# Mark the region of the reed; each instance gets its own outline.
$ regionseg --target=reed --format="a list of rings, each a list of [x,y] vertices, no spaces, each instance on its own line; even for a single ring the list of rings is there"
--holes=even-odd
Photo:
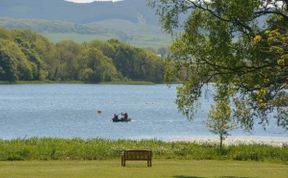
[[[153,151],[153,159],[167,159],[190,160],[243,160],[264,161],[283,162],[288,163],[288,146],[279,147],[275,147],[267,145],[241,145],[227,146],[220,150],[217,144],[203,144],[184,142],[166,142],[158,140],[112,140],[96,138],[94,139],[84,139],[76,138],[72,139],[54,138],[31,138],[27,139],[0,140],[0,160],[4,161],[5,160],[105,160],[118,159],[123,149],[149,149]]]

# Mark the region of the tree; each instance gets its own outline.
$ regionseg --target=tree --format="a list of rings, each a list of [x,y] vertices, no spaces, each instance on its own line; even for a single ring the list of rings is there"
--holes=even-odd
[[[111,39],[106,42],[96,41],[89,42],[89,46],[98,48],[105,55],[112,59],[113,63],[122,76],[126,77],[133,80],[140,80],[156,82],[161,82],[163,78],[163,64],[161,60],[155,53],[151,51],[138,48],[131,46],[128,44],[121,42],[117,40]]]
[[[80,72],[80,78],[85,81],[94,83],[98,83],[102,81],[110,81],[118,77],[118,74],[116,69],[111,60],[107,57],[99,50],[97,48],[91,47],[86,47],[84,46],[80,54],[79,54]]]
[[[1,48],[3,47],[1,45],[0,52],[0,80],[8,81],[11,82],[15,82],[17,79],[17,65],[16,60],[17,60],[9,50]]]
[[[65,80],[78,80],[79,78],[79,62],[77,57],[80,53],[81,51],[81,45],[78,44],[72,41],[63,41],[56,44],[57,50],[56,55],[58,60],[55,62],[57,62],[56,69],[54,74],[54,78],[56,79]]]
[[[53,48],[46,38],[30,30],[12,30],[11,32],[13,39],[20,48],[30,62],[33,63],[33,79],[36,80],[46,80],[49,73],[47,62],[50,58],[52,59],[55,57],[49,55],[54,53],[53,52],[52,50]]]
[[[17,44],[8,40],[4,40],[0,39],[0,75],[0,80],[4,80],[12,82],[14,82],[19,79],[20,80],[31,80],[33,76],[32,71],[32,65],[30,61],[28,61],[26,57]]]
[[[214,82],[218,84],[230,86],[229,98],[232,98],[232,102],[229,106],[231,110],[231,117],[235,118],[241,126],[247,129],[252,129],[255,122],[260,121],[264,126],[270,122],[276,121],[279,126],[288,129],[288,58],[288,0],[249,0],[245,1],[239,0],[162,0],[150,0],[149,4],[156,9],[157,14],[160,15],[163,28],[177,37],[171,48],[171,62],[175,65],[174,72],[181,72],[186,71],[183,84],[178,90],[177,104],[180,111],[192,118],[196,107],[198,98],[202,95],[202,88],[210,82]],[[217,94],[222,90],[216,85]],[[269,112],[274,117],[268,117]],[[216,106],[220,104],[216,101]],[[233,104],[235,108],[231,107]]]
[[[209,113],[209,118],[207,122],[207,125],[209,129],[209,131],[215,134],[219,135],[220,145],[220,149],[222,149],[224,139],[229,135],[229,131],[233,129],[234,128],[234,124],[232,119],[231,118],[231,109],[229,105],[230,102],[228,92],[229,94],[229,87],[225,85],[220,85],[218,86],[218,90],[216,93],[215,98],[215,102],[216,102],[212,107],[212,108]]]

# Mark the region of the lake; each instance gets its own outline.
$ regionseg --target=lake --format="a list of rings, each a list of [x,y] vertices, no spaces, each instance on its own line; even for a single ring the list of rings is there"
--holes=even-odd
[[[194,137],[201,136],[208,137],[213,136],[205,126],[205,122],[210,105],[212,101],[212,91],[208,91],[205,97],[201,98],[202,105],[193,122],[189,121],[177,111],[177,107],[175,103],[176,93],[176,85],[166,86],[168,85],[110,85],[76,84],[26,84],[24,85],[0,85],[0,138],[7,139],[34,137],[89,138],[132,139],[148,139],[153,138],[166,140],[168,139]],[[257,126],[251,133],[247,133],[239,129],[233,131],[231,136],[247,136],[252,135],[258,137],[288,137],[288,133],[277,127],[275,123],[271,123],[266,131],[260,126]],[[132,121],[127,123],[113,123],[111,119],[114,113],[118,114],[122,112],[127,112]],[[102,113],[96,113],[97,109],[102,111]]]

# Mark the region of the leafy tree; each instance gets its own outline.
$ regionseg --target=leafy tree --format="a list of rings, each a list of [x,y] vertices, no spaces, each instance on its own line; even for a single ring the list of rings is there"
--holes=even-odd
[[[98,49],[106,56],[112,59],[116,58],[115,57],[116,50],[115,47],[114,43],[115,44],[119,44],[121,43],[117,40],[114,40],[112,39],[107,41],[103,41],[95,40],[90,42],[89,45],[89,46],[94,47]]]
[[[54,78],[59,80],[79,80],[79,64],[78,57],[76,57],[80,54],[81,50],[81,45],[78,44],[72,41],[63,41],[56,44],[57,51],[56,58],[58,59],[56,69],[54,74]]]
[[[26,56],[29,61],[33,63],[33,79],[36,80],[43,80],[47,79],[49,72],[48,73],[48,68],[46,60],[48,61],[48,57],[51,52],[52,54],[52,50],[50,49],[50,45],[47,39],[36,33],[31,31],[32,30],[14,30],[11,32],[14,40],[18,45]]]
[[[139,48],[136,48],[127,44],[114,39],[111,39],[106,42],[96,41],[89,43],[89,46],[99,48],[103,53],[103,54],[111,58],[113,63],[122,76],[134,80],[144,80],[156,82],[161,82],[163,79],[163,66],[162,62],[159,57],[152,52],[148,50],[144,50]]]
[[[10,51],[6,48],[3,47],[1,43],[0,48],[0,80],[8,81],[11,82],[15,82],[17,79],[17,64],[16,62],[17,60],[11,51]]]
[[[221,85],[216,85],[217,95],[222,90],[218,86],[226,85],[231,87],[229,95],[233,102],[225,107],[230,107],[231,115],[246,129],[252,129],[255,122],[260,121],[264,126],[270,122],[277,121],[278,125],[288,130],[288,83],[288,49],[287,45],[288,29],[288,2],[285,0],[237,0],[233,1],[229,0],[150,0],[150,5],[155,8],[157,12],[160,16],[163,27],[177,37],[171,48],[172,53],[171,62],[175,65],[173,72],[181,72],[186,71],[183,84],[178,90],[178,94],[177,101],[178,107],[183,113],[192,118],[196,107],[198,98],[202,95],[202,88],[210,82],[214,82]],[[216,101],[216,108],[222,104]],[[270,112],[273,117],[267,117]],[[235,109],[230,106],[235,105]]]
[[[81,79],[88,82],[97,83],[101,81],[110,81],[116,78],[117,78],[117,71],[115,67],[110,59],[103,55],[103,53],[96,48],[86,47],[84,46],[80,54],[79,55],[79,60],[81,71]]]
[[[109,55],[113,61],[114,64],[120,73],[125,77],[132,79],[134,79],[134,75],[132,71],[134,60],[133,62],[134,56],[134,49],[127,44],[121,42],[117,40],[109,40],[108,42],[115,47],[115,54],[112,56]]]
[[[5,40],[0,40],[1,58],[1,62],[2,74],[0,78],[2,78],[0,80],[6,80],[12,82],[13,82],[19,79],[20,80],[31,80],[33,76],[32,69],[33,66],[31,62],[27,60],[26,56],[24,54],[18,46],[18,45],[11,41]]]
[[[2,39],[6,39],[7,40],[11,39],[11,36],[9,31],[4,29],[0,28],[0,38]]]
[[[231,118],[231,109],[229,105],[230,104],[229,97],[229,87],[225,85],[220,85],[218,86],[218,90],[214,98],[216,103],[212,105],[212,108],[209,113],[209,118],[207,122],[207,125],[209,129],[209,131],[215,134],[219,135],[220,145],[220,149],[222,149],[223,145],[223,140],[229,135],[229,131],[233,129],[234,128],[234,124],[232,119]]]
[[[80,78],[82,81],[95,82],[99,82],[100,80],[100,78],[96,76],[94,71],[90,68],[83,68],[85,69],[81,70],[80,74]]]
[[[154,52],[147,51],[143,52],[145,53],[143,58],[145,62],[143,66],[142,64],[143,72],[144,72],[143,75],[145,78],[145,80],[150,81],[157,82],[161,82],[163,81],[164,69],[164,61],[159,58]],[[143,65],[143,62],[142,63]]]

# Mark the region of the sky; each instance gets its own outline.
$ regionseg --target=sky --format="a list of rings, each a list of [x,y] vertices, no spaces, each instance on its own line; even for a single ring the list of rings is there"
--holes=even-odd
[[[110,1],[115,2],[122,1],[124,0],[65,0],[65,1],[77,3],[90,3],[96,1]]]

